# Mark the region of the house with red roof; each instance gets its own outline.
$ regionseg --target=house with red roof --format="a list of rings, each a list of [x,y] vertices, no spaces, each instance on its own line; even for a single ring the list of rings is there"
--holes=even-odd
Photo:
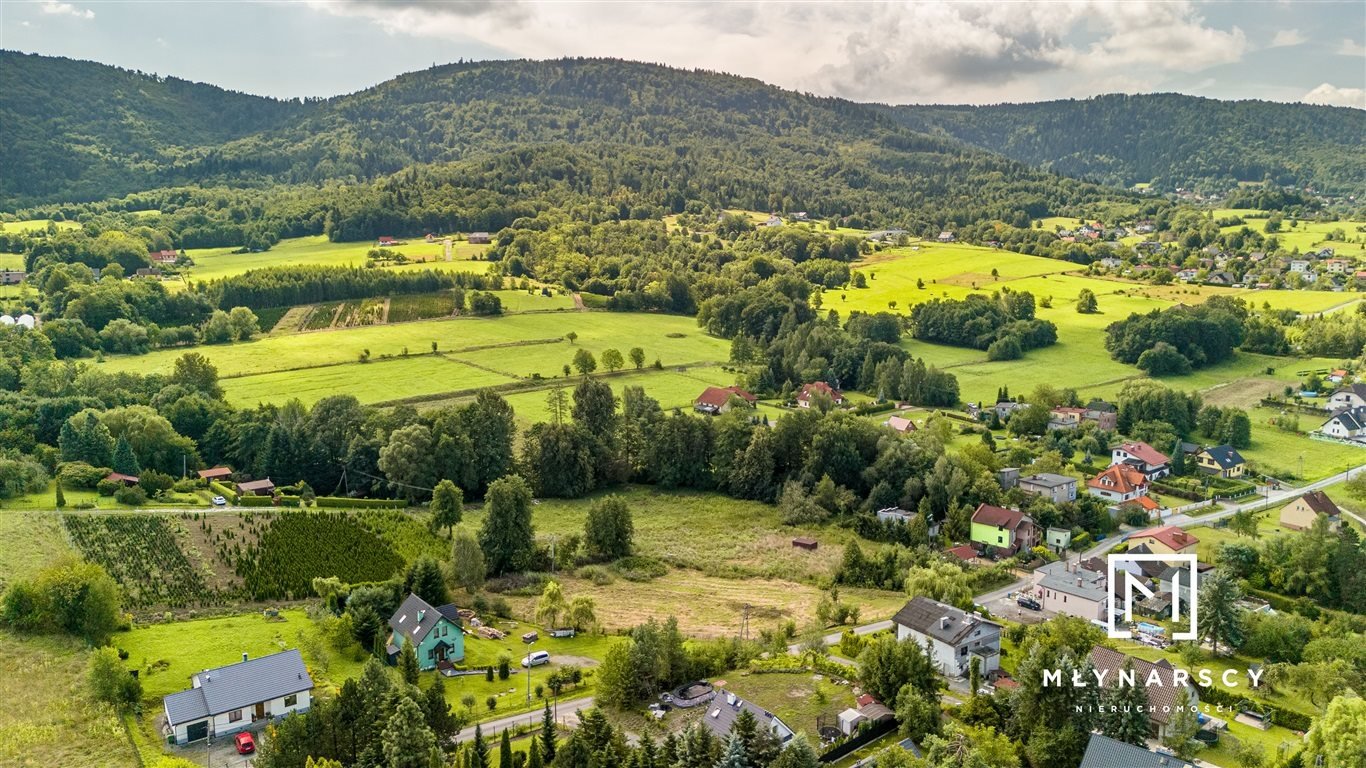
[[[173,265],[178,261],[179,255],[175,250],[161,250],[149,252],[148,259],[154,263],[166,265]]]
[[[1140,546],[1146,546],[1150,552],[1157,554],[1194,554],[1199,541],[1197,537],[1186,532],[1180,527],[1168,525],[1146,529],[1130,536],[1127,541],[1131,552]]]
[[[1089,493],[1116,503],[1123,503],[1147,495],[1149,484],[1147,476],[1137,468],[1125,463],[1116,463],[1086,482]]]
[[[390,236],[380,236],[377,241],[377,245],[380,247],[390,247],[399,244],[398,240]]]
[[[970,541],[993,548],[997,553],[1012,554],[1035,547],[1039,542],[1039,530],[1032,518],[1019,510],[1003,508],[987,504],[979,504],[971,519]]]
[[[712,386],[705,389],[694,401],[694,411],[711,415],[717,415],[727,412],[735,404],[739,403],[751,408],[755,407],[757,400],[756,396],[743,389],[736,386],[724,387],[716,387]]]
[[[1131,441],[1122,444],[1112,450],[1112,465],[1119,464],[1127,464],[1141,471],[1149,481],[1155,480],[1169,475],[1171,471],[1170,458],[1147,443],[1140,441]]]
[[[796,400],[798,408],[810,408],[813,400],[817,394],[823,395],[829,398],[834,405],[841,405],[845,402],[841,391],[832,387],[823,381],[816,381],[803,386]]]

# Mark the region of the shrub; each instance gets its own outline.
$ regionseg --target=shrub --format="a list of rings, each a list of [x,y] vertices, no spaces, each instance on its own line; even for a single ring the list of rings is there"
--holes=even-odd
[[[667,575],[668,569],[664,563],[654,558],[636,555],[622,558],[612,563],[612,569],[629,581],[644,582]]]
[[[334,508],[365,508],[388,509],[405,509],[408,503],[400,499],[378,499],[320,496],[315,499],[316,506]]]
[[[212,480],[209,484],[210,489],[217,495],[221,495],[232,504],[237,504],[239,495],[235,490],[225,484]]]
[[[271,497],[267,496],[245,495],[239,498],[235,503],[242,506],[253,507],[273,507],[276,501]]]
[[[129,486],[127,487],[120,487],[114,494],[114,498],[118,503],[131,506],[138,506],[146,503],[147,499],[147,493],[139,486]]]
[[[99,484],[111,471],[107,468],[94,467],[84,462],[65,462],[58,465],[57,476],[64,486],[68,488],[95,489]]]

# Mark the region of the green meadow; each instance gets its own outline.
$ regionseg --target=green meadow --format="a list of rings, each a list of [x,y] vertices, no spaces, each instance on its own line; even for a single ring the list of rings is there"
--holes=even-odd
[[[192,249],[186,252],[195,264],[187,270],[188,279],[206,281],[240,274],[250,270],[267,267],[313,265],[339,267],[364,265],[369,251],[376,247],[373,242],[332,243],[323,235],[284,239],[265,252],[233,254],[234,248]],[[389,249],[407,256],[411,263],[384,269],[434,269],[448,271],[483,272],[488,268],[488,262],[476,260],[489,246],[473,245],[459,241],[453,243],[453,261],[445,262],[441,241],[429,243],[420,238]]]

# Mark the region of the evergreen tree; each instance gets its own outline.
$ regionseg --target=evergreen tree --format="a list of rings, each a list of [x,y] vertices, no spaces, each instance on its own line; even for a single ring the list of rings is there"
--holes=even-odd
[[[716,768],[755,768],[750,760],[742,739],[738,733],[732,731],[722,758],[716,764]]]
[[[820,764],[819,757],[815,750],[807,740],[804,734],[798,734],[786,747],[775,761],[771,764],[770,768],[819,768]]]
[[[463,514],[463,493],[461,489],[448,479],[443,479],[435,486],[429,507],[432,515],[431,524],[434,530],[446,529],[447,537],[451,538],[454,526],[460,524]]]
[[[61,480],[59,478],[56,482],[55,503],[55,507],[60,510],[66,506],[66,502],[63,491]]]
[[[446,605],[450,600],[440,565],[431,557],[423,556],[415,560],[406,573],[404,587],[406,592],[415,594],[432,606]]]
[[[539,739],[533,738],[530,743],[528,750],[528,754],[526,768],[544,768],[544,762],[542,756]]]
[[[453,740],[459,733],[461,724],[447,701],[443,676],[437,674],[433,683],[425,693],[422,702],[427,723],[438,743],[444,749],[451,745]]]
[[[112,457],[111,467],[114,472],[137,477],[141,472],[141,468],[136,455],[131,445],[124,437],[120,436],[117,441]]]
[[[382,734],[382,750],[386,768],[429,768],[432,764],[432,754],[436,747],[435,739],[431,731],[426,725],[422,708],[407,695],[400,697]]]
[[[554,761],[556,750],[557,732],[550,701],[546,700],[544,707],[541,729],[539,739],[546,762]]]
[[[511,743],[509,730],[504,729],[501,735],[498,768],[513,768],[513,752]]]
[[[762,727],[749,709],[743,709],[736,719],[731,730],[732,741],[738,736],[744,748],[744,753],[750,763],[755,766],[766,766],[776,757],[781,747],[769,729]]]
[[[1198,592],[1202,638],[1210,640],[1215,656],[1219,654],[1221,642],[1229,651],[1242,645],[1245,633],[1242,609],[1235,604],[1243,595],[1237,583],[1229,574],[1221,570],[1216,570],[1203,578]]]
[[[1185,454],[1182,448],[1182,441],[1178,437],[1173,444],[1170,458],[1171,474],[1178,477],[1183,476],[1186,472],[1185,464],[1186,460]]]
[[[493,768],[490,763],[489,749],[483,738],[482,729],[481,725],[476,723],[474,737],[471,743],[470,752],[471,768]]]
[[[398,665],[402,679],[409,685],[417,685],[419,678],[419,663],[412,642],[404,641],[398,657]]]
[[[1138,679],[1135,685],[1114,685],[1107,688],[1101,694],[1102,709],[1100,715],[1100,723],[1103,733],[1111,738],[1139,746],[1145,746],[1150,724],[1150,716],[1147,710],[1148,703],[1146,692]],[[1125,673],[1132,673],[1133,669],[1132,659],[1126,659],[1123,669]]]
[[[102,423],[94,410],[88,409],[76,414],[63,423],[59,433],[59,442],[62,461],[69,462],[82,461],[99,468],[111,466],[114,447],[114,440],[108,428]]]

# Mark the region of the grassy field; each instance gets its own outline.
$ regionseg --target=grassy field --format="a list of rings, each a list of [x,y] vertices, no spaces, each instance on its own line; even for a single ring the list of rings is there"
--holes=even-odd
[[[839,712],[857,705],[851,687],[835,683],[826,676],[807,673],[775,673],[761,674],[737,673],[727,676],[725,689],[772,712],[795,731],[804,732],[813,743],[818,742],[818,718],[824,717],[826,725],[832,725]]]
[[[1346,258],[1357,258],[1366,257],[1366,236],[1356,229],[1364,223],[1359,221],[1343,221],[1331,222],[1303,221],[1293,222],[1288,219],[1283,222],[1281,232],[1264,234],[1263,229],[1268,217],[1267,212],[1226,209],[1214,210],[1214,219],[1237,215],[1246,223],[1222,228],[1223,232],[1234,231],[1246,227],[1269,237],[1275,236],[1284,250],[1304,252],[1328,247],[1333,248],[1337,257]],[[1346,241],[1328,241],[1329,234],[1340,229],[1346,234]]]
[[[373,242],[332,243],[323,235],[282,240],[267,252],[236,254],[233,248],[199,249],[186,251],[195,264],[187,270],[188,279],[196,281],[206,281],[238,274],[261,267],[310,265],[331,266],[364,266],[368,251],[375,247]],[[383,268],[400,270],[417,269],[435,269],[445,271],[484,272],[489,262],[476,260],[489,246],[459,242],[453,243],[453,262],[444,261],[442,242],[427,243],[420,238],[390,250],[402,253],[412,261],[407,265]]]
[[[56,513],[20,512],[6,510],[0,513],[0,539],[6,543],[0,549],[0,588],[11,580],[33,572],[50,562],[73,552],[68,545],[60,519]]]
[[[0,222],[0,231],[15,232],[22,232],[46,229],[50,222],[47,218],[4,222]],[[56,222],[57,229],[75,229],[81,226],[78,222],[68,220]]]
[[[1277,412],[1268,408],[1256,407],[1249,412],[1253,424],[1252,447],[1239,450],[1248,461],[1254,463],[1260,471],[1276,476],[1300,476],[1306,480],[1318,480],[1366,463],[1366,449],[1335,442],[1312,440],[1306,434],[1285,432],[1267,423]],[[1301,429],[1317,429],[1318,423],[1313,416],[1301,416]]]
[[[278,404],[296,398],[309,405],[322,398],[341,393],[353,394],[363,403],[386,401],[450,391],[475,389],[514,382],[513,378],[476,367],[445,355],[423,355],[315,368],[299,371],[274,372],[229,379],[223,382],[225,394],[229,403],[239,407],[251,407],[261,402]]]
[[[680,369],[668,368],[661,370],[647,369],[604,378],[619,398],[626,386],[642,386],[648,395],[657,399],[666,411],[676,408],[689,409],[697,396],[708,386],[728,386],[735,383],[736,375],[717,366],[703,366]],[[547,388],[509,394],[505,397],[515,409],[518,419],[531,423],[548,421],[552,415],[546,399],[549,392]],[[574,387],[574,380],[562,382],[568,388]]]

